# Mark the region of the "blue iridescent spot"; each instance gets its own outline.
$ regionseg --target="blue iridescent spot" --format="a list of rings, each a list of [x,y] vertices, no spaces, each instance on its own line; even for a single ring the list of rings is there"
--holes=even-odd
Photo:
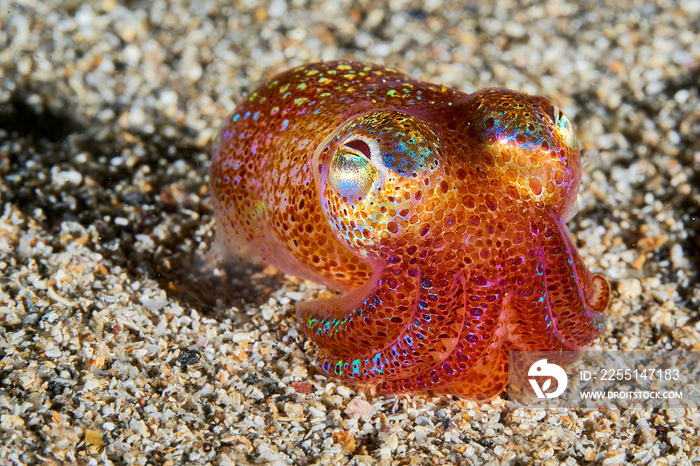
[[[285,119],[282,124],[282,125],[281,129],[284,130],[288,127],[289,123],[289,120],[287,119]]]
[[[381,354],[379,353],[374,356],[373,361],[376,371],[380,374],[384,373],[383,372],[383,371],[380,359],[381,358]]]

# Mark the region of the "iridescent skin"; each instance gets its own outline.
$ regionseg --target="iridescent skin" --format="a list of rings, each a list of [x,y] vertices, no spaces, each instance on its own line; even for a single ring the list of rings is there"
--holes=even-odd
[[[604,277],[591,274],[584,264],[564,223],[574,213],[581,172],[580,153],[571,124],[549,99],[491,87],[468,95],[442,86],[417,81],[395,70],[359,62],[314,63],[288,71],[259,86],[225,123],[213,153],[211,189],[218,232],[212,254],[221,261],[237,257],[267,262],[288,273],[325,284],[343,292],[337,296],[297,304],[298,325],[320,349],[317,359],[318,370],[335,378],[370,387],[380,393],[431,391],[485,400],[501,392],[507,381],[507,350],[576,350],[586,347],[604,331],[604,313],[611,293]]]

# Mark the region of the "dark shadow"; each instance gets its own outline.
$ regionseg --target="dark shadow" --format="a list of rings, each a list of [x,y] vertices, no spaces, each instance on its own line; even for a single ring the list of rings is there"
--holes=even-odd
[[[33,141],[46,140],[50,142],[57,142],[64,139],[72,133],[81,130],[82,124],[72,118],[67,112],[62,114],[46,108],[35,108],[27,103],[30,93],[26,91],[16,91],[11,96],[8,102],[0,107],[0,127],[9,133],[21,137],[31,137]]]
[[[168,268],[162,263],[156,269],[155,278],[169,297],[175,299],[183,306],[196,309],[200,314],[219,320],[231,317],[232,308],[239,309],[242,318],[245,314],[245,307],[252,304],[258,306],[268,301],[270,295],[282,286],[284,275],[278,272],[272,273],[261,266],[247,263],[232,263],[216,268],[199,254],[189,255],[182,254],[167,257]]]

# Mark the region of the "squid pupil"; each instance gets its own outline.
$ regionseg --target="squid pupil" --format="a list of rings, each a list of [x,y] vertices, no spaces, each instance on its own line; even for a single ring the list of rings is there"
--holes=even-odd
[[[365,141],[357,139],[358,140],[352,140],[345,143],[344,145],[357,151],[366,157],[367,159],[371,159],[371,151],[369,145]]]

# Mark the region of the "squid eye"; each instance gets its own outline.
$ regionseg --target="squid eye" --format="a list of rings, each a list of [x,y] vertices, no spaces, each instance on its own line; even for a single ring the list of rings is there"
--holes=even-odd
[[[329,183],[340,195],[350,201],[359,201],[369,193],[379,174],[378,170],[373,166],[371,161],[372,149],[366,141],[359,139],[344,142],[332,156],[328,174]]]
[[[553,105],[545,109],[546,114],[551,120],[554,127],[554,131],[561,137],[563,142],[568,146],[575,149],[578,149],[578,143],[574,131],[573,126],[570,121],[559,108]]]
[[[561,111],[555,105],[550,102],[543,108],[545,114],[551,121],[552,125],[556,127],[561,114]]]
[[[559,134],[565,144],[570,147],[574,149],[578,149],[578,142],[574,130],[573,126],[568,118],[561,112],[557,113],[559,118],[556,121],[555,131]]]

